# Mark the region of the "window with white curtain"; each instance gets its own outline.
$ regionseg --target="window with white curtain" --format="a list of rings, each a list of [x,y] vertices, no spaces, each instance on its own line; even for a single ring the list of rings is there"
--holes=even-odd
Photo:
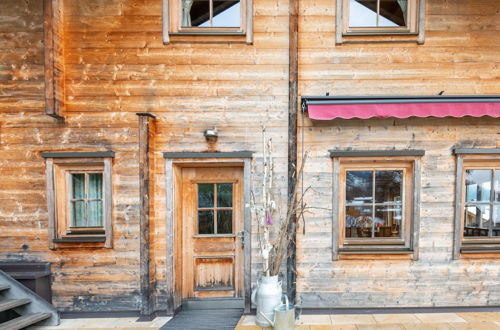
[[[343,2],[343,11],[342,15],[343,25],[343,33],[347,35],[352,34],[413,34],[417,33],[418,9],[419,0],[338,0]]]

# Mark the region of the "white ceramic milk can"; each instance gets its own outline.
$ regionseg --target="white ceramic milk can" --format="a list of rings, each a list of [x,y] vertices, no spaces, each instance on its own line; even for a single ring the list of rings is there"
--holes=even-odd
[[[273,325],[267,320],[274,320],[274,309],[281,304],[282,290],[281,281],[278,281],[278,275],[275,276],[264,276],[257,282],[257,287],[252,294],[252,302],[257,305],[256,318],[256,324],[262,327],[270,327]]]

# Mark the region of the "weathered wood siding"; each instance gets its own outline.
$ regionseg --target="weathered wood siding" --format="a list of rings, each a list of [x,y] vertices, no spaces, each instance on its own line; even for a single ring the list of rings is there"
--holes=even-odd
[[[454,146],[473,147],[500,147],[500,120],[491,118],[427,119],[404,119],[336,120],[321,122],[304,119],[303,124],[304,148],[311,153],[304,181],[315,189],[308,199],[309,206],[322,207],[306,218],[304,236],[300,230],[298,245],[298,293],[303,307],[391,307],[500,305],[500,288],[497,280],[500,275],[500,259],[452,260],[455,170],[455,159],[451,151]],[[427,0],[425,44],[409,43],[356,43],[335,45],[335,2],[327,0],[301,0],[299,72],[299,95],[384,95],[435,95],[444,90],[446,94],[498,94],[500,90],[499,46],[500,42],[500,2],[493,0],[469,1]],[[420,254],[418,261],[388,259],[383,256],[373,260],[348,260],[332,261],[332,190],[332,163],[327,150],[336,149],[424,149],[427,153],[422,159],[421,216],[419,248]]]
[[[151,112],[157,116],[152,143],[152,178],[151,250],[156,308],[166,309],[165,162],[162,151],[256,151],[251,184],[260,184],[261,124],[265,124],[274,142],[279,179],[275,181],[282,197],[280,206],[286,198],[288,81],[288,0],[254,0],[254,43],[210,42],[198,37],[162,45],[161,0],[116,0],[62,1],[62,44],[64,57],[58,63],[64,74],[63,122],[44,115],[43,0],[1,0],[0,5],[0,202],[0,259],[50,261],[54,271],[54,304],[62,311],[139,310],[139,176],[137,112]],[[305,233],[298,229],[298,294],[303,306],[363,306],[500,305],[499,260],[451,260],[453,224],[454,160],[450,150],[454,146],[499,147],[499,119],[484,118],[474,119],[336,120],[322,123],[299,118],[304,124],[297,138],[311,152],[304,184],[314,186],[308,205],[323,207],[307,215]],[[427,1],[425,44],[407,43],[366,43],[335,45],[335,0],[301,0],[299,16],[299,95],[361,95],[436,94],[442,90],[447,94],[499,94],[500,6],[497,0]],[[428,151],[422,161],[420,260],[331,261],[331,213],[332,179],[332,164],[327,149],[349,147],[361,149],[415,148]],[[67,248],[48,249],[48,240],[45,165],[41,151],[98,151],[113,150],[113,249]],[[202,131],[215,125],[220,130],[217,144],[207,145]],[[253,279],[258,271],[257,241],[253,234]]]
[[[153,285],[156,298],[156,308],[166,309],[166,282],[165,181],[163,151],[256,151],[257,164],[261,147],[261,125],[265,124],[274,139],[279,167],[283,177],[286,172],[287,78],[288,57],[287,0],[258,0],[254,2],[254,44],[222,42],[203,42],[203,38],[193,37],[191,43],[181,42],[162,45],[161,0],[117,0],[63,1],[62,33],[63,57],[59,63],[64,69],[64,122],[44,115],[43,46],[43,0],[9,1],[0,2],[0,56],[1,164],[0,217],[0,259],[49,261],[53,263],[54,279],[54,304],[62,311],[140,310],[139,277],[139,176],[137,112],[151,112],[157,116],[154,129],[152,167],[152,181],[151,249]],[[65,248],[60,246],[54,251],[48,251],[47,211],[45,185],[45,163],[39,153],[43,151],[97,151],[114,150],[116,154],[113,164],[113,249]],[[219,129],[219,139],[215,145],[207,145],[202,131],[215,126]],[[282,183],[286,195],[286,179]]]

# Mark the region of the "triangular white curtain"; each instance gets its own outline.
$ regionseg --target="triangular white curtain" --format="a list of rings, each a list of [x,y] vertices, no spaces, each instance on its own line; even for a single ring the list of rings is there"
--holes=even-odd
[[[401,8],[403,13],[404,17],[405,24],[407,24],[407,16],[408,0],[397,0],[397,2]]]
[[[182,0],[182,26],[185,27],[191,27],[191,19],[190,12],[193,2],[193,0]]]

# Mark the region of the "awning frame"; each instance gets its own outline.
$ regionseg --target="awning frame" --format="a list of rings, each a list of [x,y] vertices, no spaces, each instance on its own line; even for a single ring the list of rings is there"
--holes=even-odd
[[[331,105],[354,104],[393,104],[416,103],[475,103],[496,102],[500,102],[500,95],[436,95],[432,96],[301,96],[302,111],[307,111],[307,105]]]

